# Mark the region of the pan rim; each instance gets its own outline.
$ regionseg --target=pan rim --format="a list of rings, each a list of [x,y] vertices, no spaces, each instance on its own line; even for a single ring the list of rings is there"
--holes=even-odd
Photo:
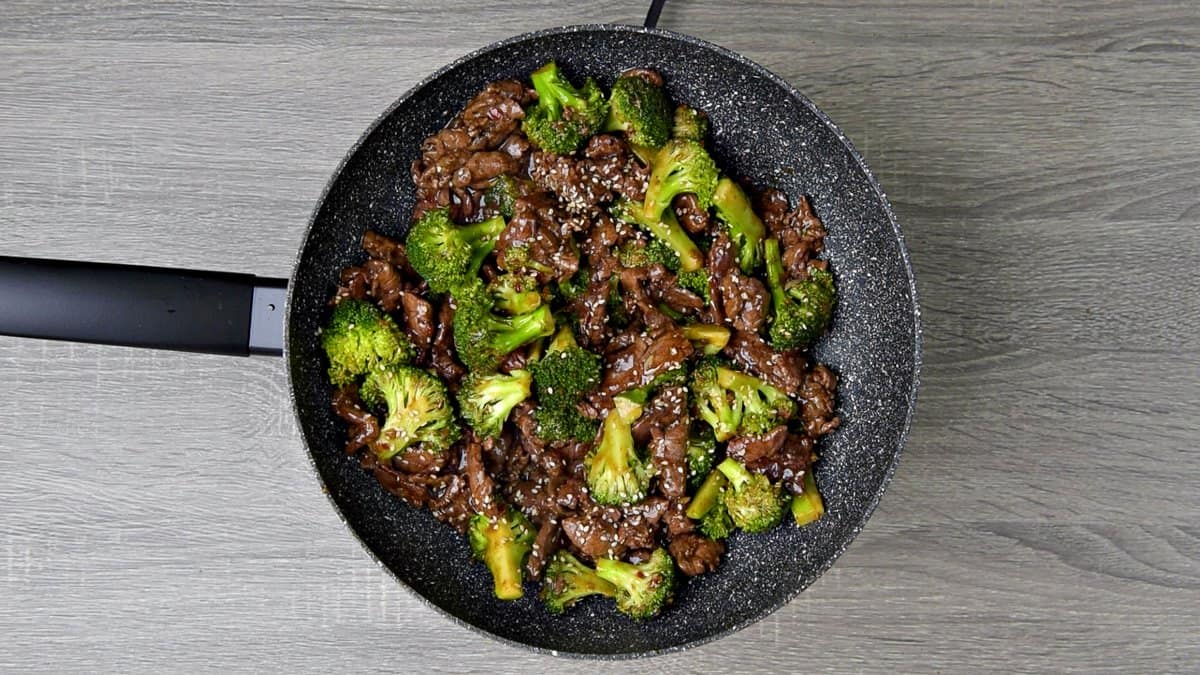
[[[326,182],[308,221],[305,233],[295,255],[287,293],[283,354],[287,370],[289,400],[311,469],[337,517],[377,565],[382,568],[406,591],[456,624],[510,646],[550,656],[611,661],[656,657],[676,653],[724,638],[764,619],[792,601],[828,571],[860,533],[874,512],[891,482],[908,439],[915,414],[923,355],[920,303],[910,254],[898,221],[883,188],[859,152],[837,124],[794,86],[762,65],[732,50],[694,36],[663,29],[624,24],[592,23],[546,28],[515,35],[476,49],[448,63],[412,86],[376,117],[346,152]],[[456,616],[412,588],[391,570],[360,536],[336,502],[318,467],[304,431],[304,420],[298,405],[291,349],[291,331],[297,275],[318,218],[332,190],[348,164],[371,135],[398,109],[424,88],[460,65],[513,44],[555,35],[585,32],[624,33],[654,35],[713,51],[754,71],[789,93],[792,98],[804,106],[835,134],[864,175],[882,205],[896,241],[907,280],[913,315],[913,381],[907,398],[904,424],[879,485],[865,505],[861,516],[849,529],[849,535],[835,547],[833,553],[815,569],[810,578],[745,620],[705,637],[658,649],[618,653],[602,653],[548,649],[499,635]]]

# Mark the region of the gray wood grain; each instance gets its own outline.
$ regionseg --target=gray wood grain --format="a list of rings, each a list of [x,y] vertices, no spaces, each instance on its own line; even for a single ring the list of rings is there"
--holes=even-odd
[[[739,634],[686,653],[620,665],[627,671],[1196,672],[1200,667],[1200,132],[1200,13],[1194,3],[777,2],[727,3],[669,2],[661,25],[719,42],[765,64],[804,90],[853,138],[893,198],[917,266],[926,330],[926,361],[918,418],[896,479],[867,528],[843,558],[800,599]],[[0,338],[0,671],[596,671],[597,664],[534,655],[479,637],[443,618],[393,581],[342,528],[308,467],[287,401],[283,363],[269,358],[234,359]],[[0,24],[0,254],[53,256],[286,275],[311,208],[329,174],[366,125],[409,85],[458,55],[516,32],[563,23],[641,20],[643,2],[447,2],[431,13],[423,3],[129,1],[62,3],[8,0]]]

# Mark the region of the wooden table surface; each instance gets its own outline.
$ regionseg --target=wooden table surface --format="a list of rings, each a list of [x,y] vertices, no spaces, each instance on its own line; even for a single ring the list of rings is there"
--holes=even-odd
[[[830,572],[790,605],[736,635],[685,653],[618,665],[627,672],[983,671],[1196,672],[1200,665],[1200,10],[1194,2],[756,2],[709,2],[669,2],[660,26],[716,41],[766,65],[804,91],[853,138],[893,200],[915,262],[924,313],[925,367],[916,423],[896,478],[866,530]],[[343,528],[311,471],[289,407],[282,359],[229,358],[0,338],[0,671],[124,671],[450,672],[459,670],[593,672],[598,664],[541,656],[492,641],[453,624],[396,583]],[[417,3],[6,0],[0,17],[0,254],[205,268],[285,277],[323,183],[361,131],[404,90],[445,62],[509,34],[566,23],[641,21],[642,2],[447,2],[431,13]]]

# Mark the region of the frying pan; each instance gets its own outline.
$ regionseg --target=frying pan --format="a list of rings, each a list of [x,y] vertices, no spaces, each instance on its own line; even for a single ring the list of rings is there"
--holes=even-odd
[[[653,27],[661,3],[656,1],[645,26],[583,25],[527,33],[493,44],[448,65],[407,92],[368,129],[331,178],[312,217],[283,299],[285,281],[225,274],[0,257],[0,334],[233,354],[284,353],[292,400],[311,461],[346,524],[378,561],[425,600],[459,622],[513,643],[553,653],[618,657],[661,653],[699,644],[747,626],[788,602],[828,568],[863,527],[892,475],[913,414],[921,353],[919,313],[913,276],[902,236],[884,193],[846,137],[812,102],[763,67],[716,45]],[[368,228],[399,238],[405,234],[415,196],[408,169],[424,138],[441,129],[486,82],[522,77],[552,58],[573,78],[592,75],[607,87],[622,70],[641,65],[662,72],[670,97],[706,111],[712,119],[711,151],[724,170],[759,187],[776,186],[793,198],[806,193],[827,226],[826,253],[838,282],[839,302],[831,331],[815,348],[815,357],[839,372],[840,429],[821,443],[815,476],[828,512],[807,528],[784,525],[766,535],[732,537],[720,570],[688,581],[662,616],[636,624],[601,603],[585,602],[560,617],[544,612],[532,587],[516,603],[495,600],[486,568],[470,562],[466,540],[422,511],[411,509],[390,495],[342,451],[345,430],[332,412],[318,333],[328,315],[327,303],[342,268],[365,259],[358,242]]]

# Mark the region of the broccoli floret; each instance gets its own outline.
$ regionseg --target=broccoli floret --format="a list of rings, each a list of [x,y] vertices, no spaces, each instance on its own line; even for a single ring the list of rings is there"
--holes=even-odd
[[[376,368],[397,363],[408,363],[413,355],[413,348],[407,337],[391,318],[370,302],[352,299],[347,299],[339,302],[321,336],[323,348],[330,362],[328,373],[331,382],[336,386],[343,386],[351,383],[361,376]]]
[[[609,101],[610,107],[608,118],[604,127],[604,131],[624,131],[630,144],[659,149],[668,139],[672,122],[672,114],[665,94],[661,88],[638,76],[624,76],[617,79],[612,88]]]
[[[531,182],[507,174],[503,174],[496,177],[485,191],[483,198],[483,206],[495,208],[506,220],[512,217],[515,203],[518,199],[532,191]]]
[[[803,489],[801,493],[792,498],[791,511],[795,521],[798,525],[802,526],[817,520],[824,515],[825,511],[823,501],[815,483],[815,478],[811,468],[803,476]]]
[[[463,363],[471,370],[485,373],[494,371],[508,354],[529,343],[552,334],[555,327],[554,317],[549,306],[544,304],[529,313],[508,317],[496,313],[494,300],[480,282],[471,286],[457,289],[454,296],[457,308],[454,318],[453,335],[456,350]]]
[[[673,138],[703,142],[709,130],[709,121],[705,113],[685,105],[678,105],[674,111],[672,133]]]
[[[488,290],[495,301],[496,308],[511,316],[526,314],[538,308],[542,303],[540,288],[535,277],[513,273],[507,273],[498,276],[488,284]]]
[[[726,506],[723,493],[716,505],[701,519],[697,526],[701,533],[710,539],[719,540],[727,538],[734,530],[735,526]]]
[[[664,548],[654,549],[649,559],[639,565],[612,559],[604,558],[597,561],[596,572],[603,579],[611,583],[616,588],[615,597],[617,609],[635,620],[645,619],[656,615],[671,601],[676,580],[674,561]]]
[[[680,259],[678,254],[668,245],[659,239],[652,237],[647,241],[635,238],[628,239],[620,244],[617,249],[617,259],[625,267],[630,268],[645,267],[656,264],[661,264],[669,270],[678,270],[680,266]]]
[[[507,374],[498,374],[485,375],[471,372],[462,382],[457,394],[461,414],[474,430],[482,436],[498,437],[512,409],[531,395],[532,376],[528,370],[520,369]]]
[[[836,296],[832,275],[827,270],[809,266],[809,278],[786,286],[782,282],[783,268],[778,241],[772,238],[765,241],[765,251],[768,281],[773,305],[773,314],[768,334],[771,344],[777,349],[785,350],[803,347],[818,337],[826,328],[831,320]]]
[[[557,282],[556,287],[558,296],[564,303],[568,303],[583,295],[589,287],[591,272],[588,268],[581,266],[579,270],[569,278],[565,280]]]
[[[715,355],[721,352],[728,343],[731,336],[730,330],[722,326],[709,324],[697,324],[682,326],[681,331],[688,340],[705,355]]]
[[[699,418],[709,424],[717,441],[722,442],[736,434],[743,417],[741,401],[718,383],[718,370],[720,362],[712,358],[706,358],[700,362],[693,371],[689,389],[691,394],[693,406]]]
[[[742,418],[737,432],[742,435],[754,435],[764,433],[795,415],[797,405],[781,390],[754,376],[722,366],[717,366],[717,382],[720,387],[731,392],[738,401],[742,412]]]
[[[653,155],[650,165],[651,172],[643,206],[642,217],[648,221],[662,220],[664,212],[670,209],[672,201],[679,194],[694,194],[699,208],[705,209],[711,206],[718,179],[718,170],[716,164],[700,142],[686,139],[673,139]],[[685,271],[692,268],[684,267]]]
[[[592,595],[614,596],[617,590],[614,585],[600,577],[596,572],[567,551],[559,550],[548,562],[544,575],[545,577],[540,596],[548,611],[559,615],[583,598]]]
[[[638,502],[645,497],[653,474],[653,466],[638,454],[632,435],[631,425],[641,415],[642,406],[623,396],[616,396],[614,400],[614,405],[603,422],[599,441],[585,459],[586,480],[591,496],[596,502],[606,505],[620,505]]]
[[[501,600],[514,600],[522,597],[523,565],[532,548],[536,534],[526,517],[515,509],[509,509],[505,515],[493,519],[481,514],[474,515],[470,522],[468,536],[475,558],[484,561],[494,579],[494,595]]]
[[[413,225],[406,239],[407,252],[410,264],[428,283],[431,290],[438,293],[447,293],[457,287],[473,282],[483,261],[494,248],[498,237],[506,225],[503,217],[497,216],[476,224],[460,226],[451,221],[447,207],[425,212]]]
[[[782,520],[783,510],[783,503],[779,486],[772,484],[766,476],[750,472],[745,466],[732,458],[728,458],[718,465],[718,470],[725,475],[731,485],[724,495],[724,504],[734,525],[750,533],[766,531],[777,525]]]
[[[582,87],[576,88],[561,75],[555,62],[551,61],[534,72],[530,77],[538,96],[538,102],[526,112],[523,129],[531,142],[543,150],[557,154],[568,154],[574,152],[584,140],[602,127],[608,115],[608,104],[602,92],[593,79],[587,78]]]
[[[711,426],[717,441],[726,441],[735,434],[748,435],[762,434],[795,415],[796,405],[784,392],[758,378],[725,366],[713,357],[705,357],[693,372],[690,390],[697,415]]]
[[[740,268],[747,274],[755,273],[762,261],[763,249],[763,240],[766,236],[766,228],[754,211],[746,194],[739,185],[726,176],[717,183],[713,196],[713,202],[718,218],[723,222],[736,250]]]
[[[599,385],[601,376],[601,360],[599,356],[579,346],[570,327],[564,325],[550,342],[541,358],[529,366],[532,371],[539,404],[533,415],[538,423],[537,433],[540,438],[550,441],[578,440],[583,441],[594,439],[599,423],[583,416],[577,406],[585,395]]]
[[[677,276],[677,285],[683,289],[691,291],[702,299],[707,306],[712,303],[709,284],[710,278],[707,270],[702,268],[683,272],[679,272]]]
[[[423,449],[435,453],[443,452],[459,438],[459,431],[446,387],[438,377],[422,369],[406,365],[392,365],[369,372],[360,392],[364,401],[373,406],[386,406],[387,413],[378,437],[372,444],[372,449],[381,460],[387,460],[419,443]]]
[[[714,467],[716,456],[716,440],[711,428],[702,424],[693,424],[690,430],[686,453],[688,487],[693,490],[697,489],[701,483]]]
[[[652,217],[644,216],[644,204],[621,197],[612,206],[610,210],[613,217],[622,222],[638,226],[644,229],[657,239],[668,246],[678,257],[678,269],[687,272],[699,269],[704,265],[704,254],[678,222],[672,210],[662,210]]]

